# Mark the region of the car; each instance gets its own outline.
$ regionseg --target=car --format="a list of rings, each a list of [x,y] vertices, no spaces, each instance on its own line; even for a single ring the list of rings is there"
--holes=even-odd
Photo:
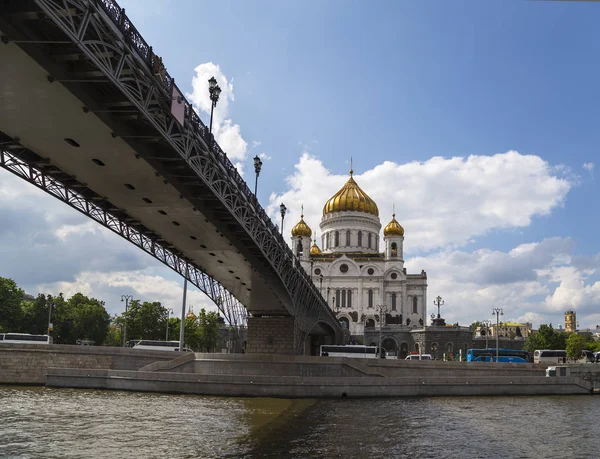
[[[433,360],[432,356],[429,354],[410,354],[404,359],[407,360]]]

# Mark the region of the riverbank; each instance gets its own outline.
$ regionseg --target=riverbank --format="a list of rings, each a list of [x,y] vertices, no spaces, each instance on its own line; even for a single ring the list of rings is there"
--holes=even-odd
[[[245,354],[213,354],[187,353],[176,355],[167,352],[113,348],[54,345],[50,346],[2,344],[0,348],[0,384],[36,384],[64,388],[76,388],[211,395],[261,397],[305,398],[433,396],[511,395],[568,395],[593,393],[600,385],[600,365],[572,365],[567,375],[559,377],[546,377],[544,365],[472,362],[414,361]]]

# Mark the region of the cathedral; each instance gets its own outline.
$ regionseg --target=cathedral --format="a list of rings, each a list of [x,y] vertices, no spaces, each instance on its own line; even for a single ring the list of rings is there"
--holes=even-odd
[[[343,187],[325,203],[320,224],[320,242],[313,238],[313,232],[301,215],[301,219],[292,229],[292,246],[302,265],[349,334],[349,340],[364,344],[365,333],[382,327],[397,326],[404,329],[425,326],[427,298],[427,274],[423,271],[419,274],[409,274],[404,266],[403,253],[404,229],[392,213],[392,219],[383,230],[383,244],[380,239],[381,224],[377,205],[356,183],[350,169],[350,177]]]

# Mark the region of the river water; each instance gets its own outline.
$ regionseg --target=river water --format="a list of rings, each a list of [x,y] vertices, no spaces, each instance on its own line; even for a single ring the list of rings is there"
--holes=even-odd
[[[224,457],[265,458],[294,457],[317,458],[388,458],[397,457],[442,458],[600,458],[600,396],[541,397],[486,397],[302,400],[255,398],[228,398],[176,395],[0,386],[0,458],[19,458],[211,458]]]

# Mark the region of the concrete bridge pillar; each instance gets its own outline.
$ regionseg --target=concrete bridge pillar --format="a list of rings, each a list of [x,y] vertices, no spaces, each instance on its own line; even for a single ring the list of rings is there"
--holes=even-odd
[[[286,354],[291,355],[295,354],[294,321],[294,317],[248,317],[248,331],[246,349],[246,353],[263,354]]]

